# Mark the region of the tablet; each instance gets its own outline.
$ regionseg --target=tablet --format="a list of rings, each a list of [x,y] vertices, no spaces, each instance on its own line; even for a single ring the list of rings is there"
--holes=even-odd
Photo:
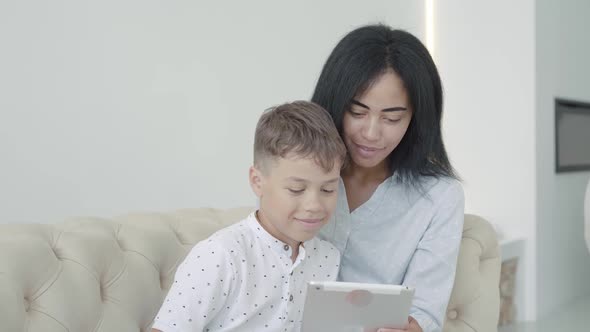
[[[415,290],[405,286],[381,284],[375,284],[340,282],[333,281],[327,282],[310,281],[308,284],[303,316],[302,332],[333,331],[361,331],[365,328],[378,328],[382,327],[401,328],[407,324],[410,308]]]

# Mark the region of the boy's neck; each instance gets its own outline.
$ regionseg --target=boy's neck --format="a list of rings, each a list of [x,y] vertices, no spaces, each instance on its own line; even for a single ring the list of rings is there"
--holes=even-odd
[[[268,225],[264,222],[261,219],[259,215],[259,211],[258,209],[255,213],[255,217],[260,226],[268,233],[273,237],[278,240],[290,246],[292,250],[292,254],[291,259],[294,263],[299,253],[299,247],[301,244],[301,242],[291,241],[284,241],[277,236],[275,230],[276,230],[272,225]]]

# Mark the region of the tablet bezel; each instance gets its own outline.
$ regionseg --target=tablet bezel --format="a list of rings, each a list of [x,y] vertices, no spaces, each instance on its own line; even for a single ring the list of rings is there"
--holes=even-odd
[[[310,332],[324,330],[354,331],[365,328],[378,328],[383,327],[402,328],[408,323],[409,310],[412,303],[414,292],[413,288],[401,285],[379,284],[326,281],[309,281],[308,284],[302,324],[302,332]],[[353,292],[360,292],[370,293],[370,303],[359,306],[347,301],[347,297]]]

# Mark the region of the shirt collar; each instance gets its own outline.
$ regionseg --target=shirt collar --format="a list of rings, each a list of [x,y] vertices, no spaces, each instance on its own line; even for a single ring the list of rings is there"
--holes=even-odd
[[[280,255],[285,255],[291,260],[292,253],[292,249],[289,245],[282,241],[276,238],[265,230],[259,222],[256,216],[256,212],[252,212],[247,219],[247,223],[257,237],[259,237],[269,248],[275,252]],[[298,257],[305,259],[305,246],[311,243],[312,239],[300,244]]]

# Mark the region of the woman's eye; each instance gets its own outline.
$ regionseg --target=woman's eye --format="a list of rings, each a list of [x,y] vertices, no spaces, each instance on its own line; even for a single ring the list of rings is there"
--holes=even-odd
[[[400,119],[394,119],[386,118],[387,122],[392,123],[396,123],[402,120]]]
[[[323,192],[329,194],[334,193],[334,190],[322,189]]]
[[[348,112],[354,117],[360,117],[364,115],[363,113],[358,112],[351,110]]]
[[[294,194],[299,194],[303,192],[305,190],[303,189],[294,189],[288,188],[289,191]]]

